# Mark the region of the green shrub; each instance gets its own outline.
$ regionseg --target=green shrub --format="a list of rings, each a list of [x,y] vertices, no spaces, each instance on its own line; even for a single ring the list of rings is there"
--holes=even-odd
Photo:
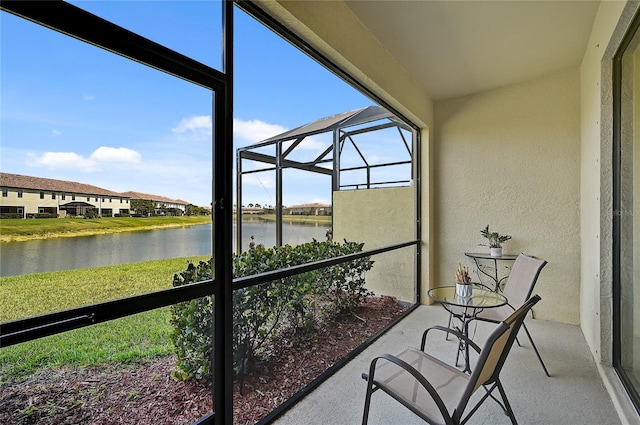
[[[373,294],[364,288],[366,271],[371,269],[373,261],[366,257],[333,266],[237,290],[233,294],[233,355],[234,371],[239,372],[257,358],[266,358],[269,354],[269,345],[277,334],[286,329],[294,330],[293,334],[302,338],[317,325],[321,316],[324,321],[333,319],[337,315],[350,313],[361,304],[365,297]],[[173,339],[179,361],[172,375],[178,379],[201,378],[210,379],[210,366],[213,305],[211,296],[174,305],[172,310]],[[345,241],[344,244],[315,241],[301,245],[266,248],[254,245],[250,250],[233,256],[233,277],[248,276],[362,251],[363,244]],[[173,285],[178,286],[209,279],[212,274],[212,260],[195,265],[190,262],[186,270],[174,276]]]
[[[37,213],[33,214],[33,217],[37,219],[48,218],[58,218],[58,214],[52,213]]]
[[[87,208],[85,212],[84,217],[86,219],[92,219],[99,218],[99,216],[97,210],[94,208]]]
[[[372,268],[373,263],[368,256],[364,258],[339,264],[328,268],[320,274],[318,283],[322,288],[321,292],[325,298],[326,312],[332,316],[352,313],[357,307],[361,305],[365,298],[374,294],[365,289],[365,273]],[[319,257],[326,258],[356,253],[362,251],[364,243],[349,242],[345,241],[344,245],[330,244],[318,244]]]
[[[177,379],[182,380],[192,378],[201,379],[210,377],[211,357],[212,344],[210,336],[213,330],[213,297],[209,296],[171,305],[171,323],[173,330],[171,337],[176,350],[178,362],[171,374]],[[201,260],[197,266],[190,262],[185,270],[173,276],[173,287],[210,279],[212,275],[211,258],[205,262]]]
[[[21,219],[23,218],[23,214],[19,213],[3,213],[1,214],[0,215],[0,219]]]

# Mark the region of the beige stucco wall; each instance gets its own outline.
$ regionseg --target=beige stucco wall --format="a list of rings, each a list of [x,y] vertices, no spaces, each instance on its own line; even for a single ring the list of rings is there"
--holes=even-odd
[[[604,383],[620,415],[622,423],[638,423],[638,416],[621,384],[618,376],[611,366],[613,357],[612,248],[612,161],[613,117],[612,59],[640,3],[639,2],[601,2],[581,66],[581,245],[581,329],[596,361]]]
[[[434,243],[437,256],[434,260],[434,285],[450,283],[458,262],[471,265],[462,253],[486,248],[477,246],[485,241],[479,233],[487,224],[495,231],[512,235],[513,239],[504,244],[504,252],[515,254],[522,252],[546,259],[549,263],[540,275],[536,290],[543,300],[536,308],[536,317],[568,323],[579,324],[579,282],[580,260],[579,218],[580,150],[580,92],[578,69],[573,69],[541,79],[448,101],[438,102],[435,106],[435,128],[434,183],[438,189],[434,195]]]
[[[580,287],[581,327],[595,358],[611,364],[612,328],[612,299],[611,248],[612,174],[611,164],[612,140],[612,112],[611,60],[622,34],[617,34],[617,41],[612,39],[625,6],[625,2],[601,2],[580,69],[581,73],[581,183],[580,187],[581,203],[581,277]]]
[[[386,188],[333,192],[333,229],[335,242],[345,240],[365,243],[364,248],[366,250],[384,247],[409,241],[416,239],[415,187],[403,187],[401,188]],[[378,295],[391,295],[403,301],[415,302],[415,247],[411,246],[397,251],[380,254],[373,257],[374,262],[373,269],[366,274],[367,288]]]

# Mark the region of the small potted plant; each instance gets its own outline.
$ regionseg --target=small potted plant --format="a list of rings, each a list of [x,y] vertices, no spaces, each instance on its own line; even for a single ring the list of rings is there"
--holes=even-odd
[[[456,294],[461,297],[470,297],[472,294],[472,290],[471,279],[469,273],[468,267],[463,267],[459,262],[459,266],[455,274],[456,284]]]
[[[490,248],[490,255],[493,257],[498,257],[502,256],[502,243],[503,243],[511,239],[511,235],[501,235],[496,232],[490,232],[488,224],[481,232],[482,236],[488,239],[489,243],[488,244]]]

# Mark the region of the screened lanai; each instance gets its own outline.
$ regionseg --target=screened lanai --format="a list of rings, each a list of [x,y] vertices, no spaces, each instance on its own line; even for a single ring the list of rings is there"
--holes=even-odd
[[[317,120],[269,138],[255,144],[237,149],[236,183],[237,187],[237,223],[242,223],[243,188],[249,176],[266,176],[275,182],[274,187],[275,239],[278,246],[283,245],[282,226],[283,209],[286,200],[285,185],[295,176],[285,176],[284,171],[290,169],[326,177],[315,181],[309,189],[311,197],[314,190],[322,190],[334,193],[339,191],[409,186],[413,180],[414,170],[412,158],[415,135],[410,126],[380,106],[368,106]],[[242,226],[238,225],[236,229],[237,252],[241,252]],[[250,180],[260,182],[259,177]]]

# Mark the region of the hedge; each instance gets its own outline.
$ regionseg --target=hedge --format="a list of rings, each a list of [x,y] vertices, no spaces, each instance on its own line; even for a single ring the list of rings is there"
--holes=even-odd
[[[24,215],[20,213],[1,213],[0,215],[0,219],[20,219],[24,218]]]
[[[350,314],[372,293],[365,289],[365,273],[372,268],[373,263],[369,256],[322,269],[268,282],[260,285],[235,290],[233,294],[233,356],[234,372],[240,373],[257,358],[267,359],[269,355],[268,347],[276,335],[287,329],[293,329],[296,336],[302,338],[318,326],[331,320],[340,315]],[[211,296],[172,305],[173,341],[178,359],[177,365],[171,374],[178,379],[211,379],[211,361],[213,314],[213,300]],[[364,244],[344,241],[345,243],[319,242],[315,241],[301,245],[266,248],[258,246],[233,257],[233,277],[248,276],[330,258],[361,252]],[[212,279],[212,259],[194,264],[190,262],[185,270],[173,276],[173,287]]]

